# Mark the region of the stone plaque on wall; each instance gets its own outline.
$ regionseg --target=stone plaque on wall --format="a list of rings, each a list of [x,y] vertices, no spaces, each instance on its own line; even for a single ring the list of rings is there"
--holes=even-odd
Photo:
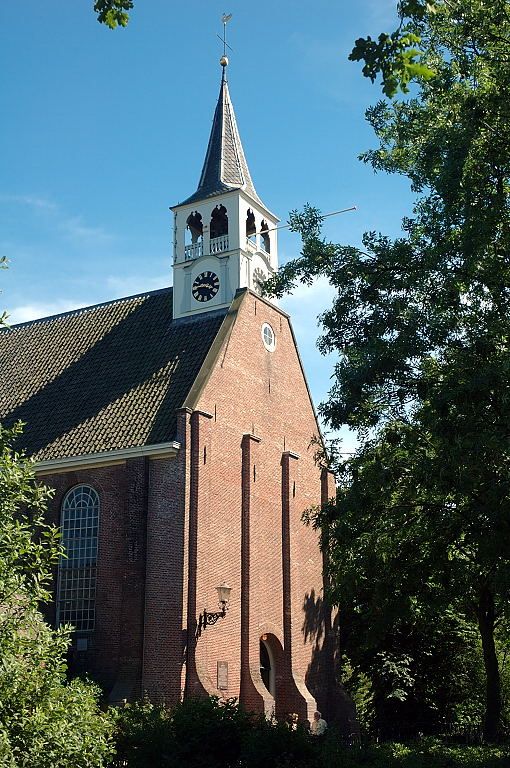
[[[217,688],[220,690],[228,690],[228,662],[224,661],[217,661]]]

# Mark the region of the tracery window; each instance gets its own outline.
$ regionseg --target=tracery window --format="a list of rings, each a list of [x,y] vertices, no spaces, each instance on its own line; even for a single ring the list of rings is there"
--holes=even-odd
[[[269,254],[270,252],[270,238],[268,230],[268,225],[266,221],[262,219],[261,228],[261,239],[262,247],[265,252]]]
[[[221,204],[214,208],[211,215],[210,228],[210,238],[212,239],[223,236],[228,235],[228,220],[227,209]]]
[[[246,237],[254,243],[256,242],[256,227],[255,216],[252,210],[248,209],[247,213],[246,224]]]
[[[202,217],[199,212],[195,211],[189,215],[186,221],[186,238],[190,238],[191,245],[201,241],[203,236],[203,230]]]
[[[62,505],[61,522],[62,543],[66,554],[61,557],[59,565],[57,600],[57,625],[71,624],[79,631],[94,630],[97,568],[99,509],[99,496],[91,486],[81,485],[71,489],[65,497]]]

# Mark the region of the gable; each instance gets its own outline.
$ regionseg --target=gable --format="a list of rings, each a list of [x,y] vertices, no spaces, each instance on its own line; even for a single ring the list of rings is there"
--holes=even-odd
[[[202,315],[182,321],[172,321],[172,288],[167,288],[27,323],[0,331],[0,420],[5,426],[19,420],[26,423],[21,446],[37,460],[47,460],[160,443],[173,440],[176,426],[176,409],[182,406],[223,320],[225,312]]]
[[[243,423],[242,432],[259,434],[261,427],[274,434],[275,445],[292,434],[293,445],[287,444],[287,448],[314,457],[320,446],[324,447],[320,428],[289,317],[276,306],[248,289],[238,292],[230,307],[222,328],[211,347],[202,367],[184,403],[186,407],[222,414],[222,418],[238,425]],[[263,342],[263,327],[267,322],[273,329],[276,341],[274,351],[268,351]]]

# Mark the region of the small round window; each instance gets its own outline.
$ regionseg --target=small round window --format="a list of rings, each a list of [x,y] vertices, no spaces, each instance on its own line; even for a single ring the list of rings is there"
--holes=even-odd
[[[263,323],[261,331],[262,338],[265,348],[269,351],[274,351],[276,345],[276,341],[275,334],[272,327],[267,323]]]

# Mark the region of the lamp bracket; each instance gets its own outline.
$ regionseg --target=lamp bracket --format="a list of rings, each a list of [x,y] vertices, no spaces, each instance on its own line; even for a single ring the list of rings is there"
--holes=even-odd
[[[198,639],[207,626],[211,626],[215,624],[221,618],[225,618],[227,611],[226,603],[222,603],[222,607],[220,611],[214,612],[208,612],[205,608],[201,615],[200,614],[197,626],[197,632],[196,634]]]

